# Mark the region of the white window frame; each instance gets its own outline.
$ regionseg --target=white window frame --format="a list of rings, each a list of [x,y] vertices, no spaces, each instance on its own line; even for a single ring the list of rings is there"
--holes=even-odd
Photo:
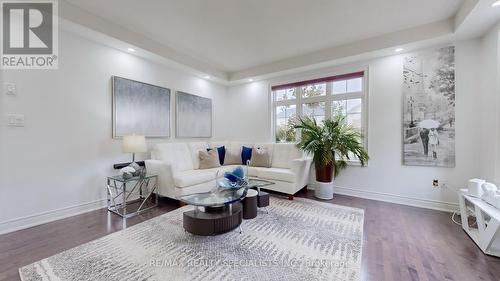
[[[277,107],[287,105],[296,105],[296,115],[301,117],[303,104],[314,102],[325,102],[325,118],[331,117],[331,108],[333,101],[361,98],[362,102],[361,121],[361,129],[364,137],[363,140],[365,148],[368,152],[368,138],[369,124],[368,120],[369,112],[369,98],[368,67],[363,68],[358,68],[341,71],[337,71],[333,73],[320,74],[304,79],[296,79],[276,82],[269,85],[270,96],[271,132],[273,142],[276,143],[276,111]],[[326,82],[326,95],[322,96],[306,98],[302,97],[302,86],[296,87],[296,99],[276,101],[275,93],[272,90],[272,86],[277,85],[291,83],[298,81],[310,80],[325,77],[346,74],[360,71],[364,72],[362,79],[362,91],[358,92],[353,92],[338,94],[333,94],[332,82]],[[359,160],[349,160],[350,164],[356,165],[360,163]],[[296,132],[297,140],[300,136],[300,132]],[[349,78],[344,79],[349,81]]]

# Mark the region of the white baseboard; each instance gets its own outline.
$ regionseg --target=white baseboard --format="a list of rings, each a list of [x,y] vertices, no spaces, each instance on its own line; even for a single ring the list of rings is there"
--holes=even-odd
[[[18,218],[9,220],[8,221],[0,222],[0,234],[3,234],[27,228],[50,222],[61,219],[77,215],[98,209],[102,208],[106,206],[106,199],[101,199],[95,201],[66,207],[49,211]]]
[[[411,206],[442,211],[451,212],[457,211],[459,208],[458,203],[427,199],[417,198],[406,196],[385,193],[372,191],[363,190],[345,187],[335,186],[334,191],[335,193],[345,195],[387,202]]]

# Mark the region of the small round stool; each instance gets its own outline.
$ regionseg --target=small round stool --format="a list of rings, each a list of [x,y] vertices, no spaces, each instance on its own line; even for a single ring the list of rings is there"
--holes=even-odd
[[[257,198],[258,192],[252,189],[248,189],[246,196],[242,201],[243,205],[243,219],[252,219],[256,217],[257,215]]]

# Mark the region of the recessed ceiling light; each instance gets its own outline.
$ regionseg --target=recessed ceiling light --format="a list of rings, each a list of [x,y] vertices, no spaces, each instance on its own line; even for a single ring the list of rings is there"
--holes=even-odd
[[[130,52],[135,52],[136,50],[132,48],[131,48],[126,49]]]
[[[205,75],[204,77],[205,79],[209,79],[212,78],[208,75]]]
[[[405,49],[401,48],[397,48],[393,51],[397,52],[401,52]]]
[[[500,0],[496,1],[490,6],[495,7],[500,6]]]
[[[251,78],[248,79],[249,82],[253,82],[254,80]]]

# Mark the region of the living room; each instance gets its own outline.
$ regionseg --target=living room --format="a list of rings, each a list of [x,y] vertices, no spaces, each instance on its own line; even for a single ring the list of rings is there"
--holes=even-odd
[[[0,111],[5,121],[0,130],[0,280],[496,280],[500,280],[500,192],[495,184],[500,184],[500,0],[357,1],[196,1],[99,1],[95,0],[23,1],[2,1],[2,57]]]

